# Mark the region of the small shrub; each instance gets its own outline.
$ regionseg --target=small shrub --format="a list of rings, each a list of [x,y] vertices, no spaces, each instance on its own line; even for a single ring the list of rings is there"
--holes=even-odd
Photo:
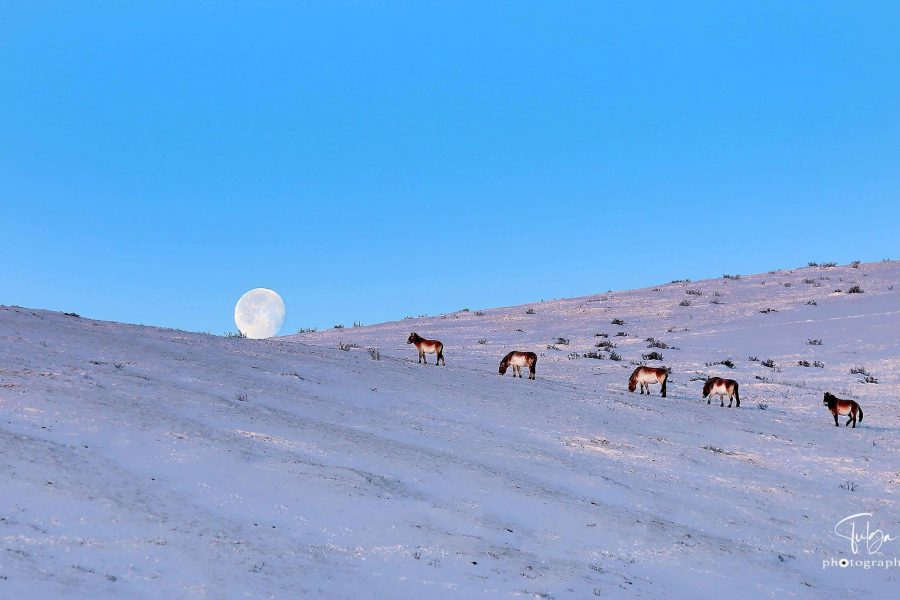
[[[816,262],[808,262],[808,267],[817,267],[820,265]]]
[[[535,310],[532,308],[530,308],[526,310],[526,314],[530,315],[534,315],[535,314]]]
[[[618,318],[616,318],[611,321],[611,324],[616,325],[624,325],[625,323],[625,321]]]
[[[853,482],[849,481],[848,481],[838,487],[840,487],[840,488],[850,492],[855,492],[858,487],[858,485]]]
[[[362,327],[363,325],[364,324],[360,321],[354,321],[352,325],[352,327]]]
[[[585,353],[581,356],[584,358],[589,358],[601,360],[606,358],[600,353],[595,351],[591,351],[586,353]]]
[[[240,331],[236,332],[226,332],[224,337],[229,338],[246,339],[247,335],[244,333]]]
[[[858,285],[854,285],[848,289],[847,293],[854,294],[859,294],[864,293],[864,290]]]
[[[688,283],[692,280],[688,279],[676,279],[671,281],[672,284],[683,283]]]
[[[789,282],[785,282],[784,284],[783,282],[783,287],[789,288],[793,285]]]
[[[765,367],[774,369],[776,368],[776,364],[772,358],[766,360],[761,362],[760,364]]]
[[[705,363],[705,366],[709,366],[722,365],[727,367],[731,369],[735,368],[735,364],[730,358],[720,361],[714,361]]]
[[[698,296],[702,296],[702,290],[698,289],[688,289],[684,292],[688,295]]]
[[[653,337],[648,337],[645,341],[649,343],[648,348],[669,349],[669,346],[665,343]]]
[[[865,368],[863,367],[854,367],[849,370],[850,374],[857,374],[861,375],[868,376],[869,374]]]
[[[824,363],[820,361],[813,361],[813,367],[820,368],[824,368]]]
[[[380,351],[376,348],[367,348],[368,352],[370,356],[373,360],[379,361],[381,360]]]
[[[751,356],[747,358],[749,359],[748,360],[752,362],[759,362],[759,358],[756,356]]]
[[[627,337],[628,334],[626,332],[620,331],[618,333],[617,331],[616,337]]]
[[[332,327],[335,329],[343,329],[345,326],[342,324],[336,324]]]
[[[857,269],[860,267],[861,261],[857,260],[850,263],[851,268],[853,268]]]
[[[687,299],[683,299],[679,304],[679,306],[686,307],[692,306],[691,305],[691,301]]]
[[[731,274],[724,274],[723,277],[725,279],[739,280],[742,276],[739,274],[729,275]]]
[[[600,332],[596,333],[595,333],[594,337],[598,337],[607,338],[610,336],[606,333]]]
[[[810,278],[806,278],[802,280],[804,284],[809,284],[811,285],[816,283],[816,280]]]
[[[810,300],[806,302],[806,305],[817,306],[817,302],[814,300]]]
[[[485,315],[486,314],[482,311],[477,311],[473,314],[476,316],[480,317]],[[533,312],[529,314],[534,314]]]
[[[65,312],[67,313],[62,313],[66,316],[72,317],[75,318],[80,318],[80,316],[78,313],[70,312]]]
[[[560,345],[569,345],[570,341],[569,339],[561,337],[558,337],[555,343],[555,344]]]
[[[546,348],[547,350],[551,350],[558,351],[561,349],[554,345],[547,345]]]
[[[305,328],[306,327],[298,329],[297,333],[300,334],[313,333],[317,331],[317,327]]]
[[[805,360],[799,360],[798,362],[798,366],[807,367],[811,367],[811,363],[809,361]]]
[[[864,379],[864,383],[878,384],[878,379],[875,377],[871,375],[867,375]]]
[[[249,396],[245,393],[236,393],[235,396],[235,400],[242,402],[243,402],[247,401],[248,397]]]
[[[622,357],[617,353],[615,351],[611,351],[610,354],[609,359],[613,361],[621,361]]]
[[[479,339],[477,343],[480,345],[485,345],[487,344],[487,340],[485,339]]]
[[[568,359],[571,360],[580,359],[581,357],[581,355],[580,354],[576,352],[573,352],[568,355]]]
[[[715,305],[722,305],[726,303],[720,298],[713,298],[709,300],[709,303]]]
[[[823,345],[823,340],[821,339],[809,339],[808,338],[807,345],[814,345],[819,346]]]
[[[653,360],[662,361],[664,356],[660,353],[655,351],[649,352],[651,353],[642,354],[642,358],[645,360]]]
[[[117,362],[115,362],[114,365],[115,368],[119,370],[123,369],[125,367],[125,363]]]
[[[352,349],[358,348],[361,347],[357,344],[353,343],[349,343],[339,342],[339,349],[343,351],[348,351]]]
[[[758,405],[757,405],[759,410],[767,410],[768,408],[768,404],[766,403],[758,403]]]
[[[832,268],[837,266],[837,262],[824,262],[826,263],[821,263],[820,266],[824,268]]]
[[[595,344],[595,347],[600,348],[616,348],[616,344],[611,341],[607,340],[601,340]]]
[[[779,312],[777,311],[779,310],[768,307],[767,308],[759,311],[760,313],[765,314],[771,313],[774,312]]]

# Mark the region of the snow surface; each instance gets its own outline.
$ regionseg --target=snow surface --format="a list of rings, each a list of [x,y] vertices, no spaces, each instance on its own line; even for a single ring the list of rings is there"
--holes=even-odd
[[[732,598],[897,598],[900,569],[822,568],[822,560],[850,556],[849,544],[832,531],[840,518],[871,511],[873,526],[900,538],[900,403],[900,262],[880,262],[858,267],[808,268],[500,308],[263,340],[238,339],[99,321],[18,307],[0,307],[0,597],[272,598],[700,598],[726,593]],[[657,350],[673,371],[666,398],[627,393],[627,376],[648,349],[649,336],[675,348]],[[741,383],[741,409],[727,409],[700,399],[702,376],[734,377]],[[824,390],[860,401],[865,417],[856,429],[835,426],[821,400]],[[537,381],[497,376],[499,359],[512,348],[538,352]],[[447,367],[416,365],[416,351],[404,342],[411,331],[444,341]],[[595,349],[606,332],[623,361],[574,357]],[[900,542],[889,541],[878,558],[900,557]],[[864,367],[879,383],[863,383],[852,367]],[[824,368],[797,366],[797,360],[822,361]],[[704,364],[731,358],[735,369]],[[776,369],[747,359],[774,360]],[[372,360],[368,347],[378,348],[382,359]],[[845,293],[855,283],[866,293]],[[360,345],[342,352],[339,343]]]

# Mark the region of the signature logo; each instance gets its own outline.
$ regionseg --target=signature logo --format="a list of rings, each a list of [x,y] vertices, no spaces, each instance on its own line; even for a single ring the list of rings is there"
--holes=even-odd
[[[882,554],[880,550],[884,543],[897,540],[880,529],[872,529],[868,518],[873,516],[872,513],[859,513],[844,518],[835,525],[834,531],[837,536],[850,542],[851,552],[856,556],[862,551],[869,555]]]

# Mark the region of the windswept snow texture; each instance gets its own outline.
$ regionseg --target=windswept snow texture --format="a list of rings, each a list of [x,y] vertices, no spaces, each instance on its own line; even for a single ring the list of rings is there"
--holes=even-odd
[[[0,312],[0,598],[88,597],[187,598],[587,598],[591,597],[702,598],[727,591],[729,598],[897,598],[900,568],[823,567],[823,560],[900,558],[900,541],[886,541],[874,556],[861,543],[858,556],[833,530],[841,518],[868,511],[871,528],[900,539],[900,287],[900,262],[886,262],[692,282],[500,309],[463,311],[434,317],[265,340],[236,339],[104,322],[11,306]],[[667,398],[627,393],[627,377],[643,354],[656,350],[672,370]],[[727,409],[701,399],[702,379],[712,374],[740,382],[741,408]],[[856,429],[835,426],[821,399],[825,391],[860,401],[865,417]],[[497,376],[498,360],[511,349],[537,351],[537,381]],[[411,331],[445,342],[446,367],[416,365],[416,351],[404,342]],[[620,362],[594,345],[612,341]],[[651,336],[669,348],[648,348]],[[729,358],[736,366],[708,365]],[[598,351],[603,359],[580,357]],[[855,284],[865,293],[846,293]]]

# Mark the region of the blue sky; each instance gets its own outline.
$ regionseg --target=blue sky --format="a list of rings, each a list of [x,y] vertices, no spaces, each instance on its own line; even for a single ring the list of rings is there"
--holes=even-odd
[[[284,334],[302,327],[398,319],[410,315],[512,304],[664,282],[801,265],[809,261],[897,258],[900,240],[896,218],[900,177],[900,3],[758,2],[514,2],[190,2],[2,3],[0,11],[0,303],[73,311],[92,317],[216,332],[234,330],[233,305],[244,291],[259,286],[276,289],[288,304]]]

